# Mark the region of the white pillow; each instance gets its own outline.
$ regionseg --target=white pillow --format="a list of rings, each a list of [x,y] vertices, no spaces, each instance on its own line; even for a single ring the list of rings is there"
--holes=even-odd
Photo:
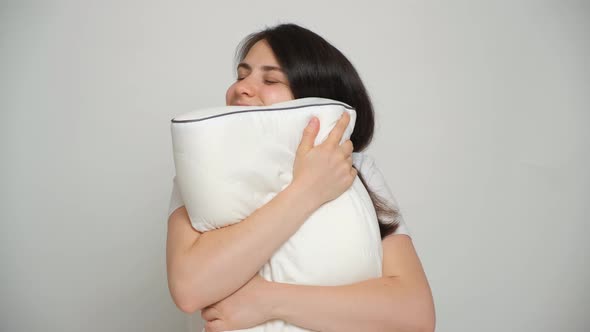
[[[356,113],[350,106],[334,100],[318,98],[304,98],[262,107],[225,106],[194,111],[174,118],[171,125],[174,158],[178,185],[193,227],[202,232],[239,222],[270,200],[291,182],[294,159],[304,129],[313,115],[320,119],[320,131],[314,144],[319,144],[325,140],[343,112],[350,112],[351,121],[343,136],[341,143],[349,138],[354,128]],[[372,202],[358,176],[351,187],[338,198],[323,205],[309,217],[296,233],[276,252],[259,273],[266,279],[279,282],[314,285],[334,285],[347,284],[381,276],[382,270],[382,250],[378,222]]]
[[[295,152],[299,144],[303,130],[313,115],[320,119],[320,129],[315,144],[323,142],[340,117],[343,111],[348,111],[351,116],[351,121],[343,136],[341,143],[348,139],[353,131],[356,115],[355,111],[345,104],[327,99],[313,98],[305,98],[264,107],[248,106],[230,106],[211,108],[191,112],[175,117],[172,121],[172,134],[174,157],[181,193],[194,228],[203,232],[235,223],[249,216],[254,210],[267,202],[291,182]]]

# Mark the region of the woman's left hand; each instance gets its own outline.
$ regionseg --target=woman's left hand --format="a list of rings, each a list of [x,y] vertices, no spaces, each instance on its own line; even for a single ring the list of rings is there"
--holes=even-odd
[[[214,332],[249,328],[263,323],[272,319],[271,309],[272,305],[267,296],[271,282],[267,281],[257,273],[251,280],[231,295],[220,301],[201,310],[201,317],[206,321],[205,328],[205,332]]]

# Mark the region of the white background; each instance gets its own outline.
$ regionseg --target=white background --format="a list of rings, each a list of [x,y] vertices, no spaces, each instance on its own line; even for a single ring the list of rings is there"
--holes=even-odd
[[[225,89],[232,83],[234,46],[248,33],[281,22],[296,22],[324,36],[349,57],[362,76],[375,103],[378,125],[374,143],[370,149],[399,203],[432,286],[437,312],[437,331],[588,331],[590,298],[589,237],[590,185],[590,10],[589,1],[547,1],[232,1],[130,1],[0,1],[0,223],[0,331],[178,331],[197,330],[197,324],[175,307],[167,290],[165,264],[166,216],[174,171],[169,123],[173,116],[199,107],[223,105]]]

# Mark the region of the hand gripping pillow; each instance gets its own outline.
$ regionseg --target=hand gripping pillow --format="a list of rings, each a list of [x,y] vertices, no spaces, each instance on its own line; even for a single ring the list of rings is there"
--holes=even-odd
[[[171,130],[177,182],[192,225],[197,230],[203,232],[233,224],[243,220],[285,188],[291,182],[295,154],[302,137],[303,130],[314,115],[320,119],[320,129],[314,144],[318,145],[324,141],[344,112],[349,112],[351,120],[340,143],[350,138],[355,123],[356,113],[350,106],[333,100],[320,98],[303,98],[267,106],[230,106],[211,108],[190,112],[172,119]],[[377,217],[371,199],[358,176],[350,188],[337,198],[324,204],[310,216],[295,234],[280,247],[259,272],[266,280],[288,283],[310,285],[336,285],[347,284],[382,276],[382,249]],[[266,331],[288,330],[293,331],[302,330],[281,321],[266,322]],[[276,324],[271,330],[269,324]]]

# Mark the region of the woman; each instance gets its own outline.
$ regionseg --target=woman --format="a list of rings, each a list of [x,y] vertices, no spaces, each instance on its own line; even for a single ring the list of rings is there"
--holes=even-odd
[[[321,97],[342,101],[354,107],[357,113],[357,122],[350,140],[338,144],[350,119],[346,111],[325,142],[314,147],[313,143],[319,129],[319,122],[314,117],[305,129],[295,157],[292,184],[240,223],[201,234],[192,228],[186,211],[177,192],[171,205],[172,212],[168,221],[167,258],[168,279],[171,295],[179,308],[188,314],[200,310],[208,331],[242,330],[276,318],[307,329],[321,331],[434,331],[434,307],[428,282],[402,220],[390,205],[395,203],[388,190],[380,173],[370,158],[361,153],[371,141],[374,125],[372,105],[360,78],[352,65],[339,51],[315,33],[293,24],[283,24],[248,36],[240,50],[236,81],[226,92],[226,105],[263,106],[302,97]],[[342,286],[308,286],[268,282],[256,273],[281,245],[294,234],[310,215],[324,203],[336,198],[349,188],[357,175],[373,181],[363,181],[369,192],[379,217],[383,251],[383,277]],[[389,195],[389,203],[379,197]]]

